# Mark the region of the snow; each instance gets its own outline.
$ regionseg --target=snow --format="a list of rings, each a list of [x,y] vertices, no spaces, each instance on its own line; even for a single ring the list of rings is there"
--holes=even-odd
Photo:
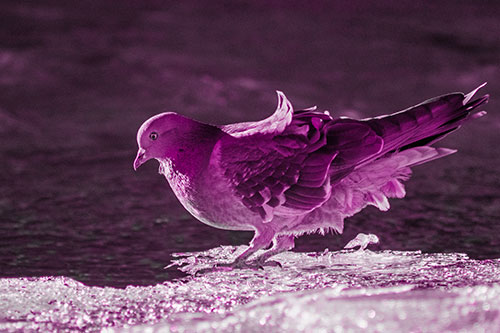
[[[104,328],[109,331],[128,330],[134,332],[152,331],[205,332],[275,332],[288,331],[349,332],[364,329],[368,331],[448,331],[471,332],[491,331],[500,326],[500,260],[471,260],[465,254],[451,253],[424,254],[418,251],[354,251],[350,250],[303,253],[287,252],[275,257],[284,267],[267,267],[257,270],[247,269],[196,274],[197,271],[231,259],[245,247],[223,246],[200,252],[176,254],[173,264],[193,276],[150,286],[129,286],[123,289],[108,287],[91,287],[66,277],[16,278],[0,278],[0,330],[10,331],[21,330],[71,330],[97,331]]]

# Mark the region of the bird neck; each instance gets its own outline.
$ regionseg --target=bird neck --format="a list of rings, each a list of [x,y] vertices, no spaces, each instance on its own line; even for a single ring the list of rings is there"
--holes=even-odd
[[[171,152],[169,158],[171,165],[171,172],[184,175],[190,179],[194,179],[201,175],[208,165],[215,144],[224,133],[218,128],[214,126],[199,123],[195,128],[189,131],[181,133],[179,135],[175,150]]]

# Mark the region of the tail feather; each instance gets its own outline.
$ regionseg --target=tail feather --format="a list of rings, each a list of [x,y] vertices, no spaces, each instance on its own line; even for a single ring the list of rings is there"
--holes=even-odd
[[[477,99],[471,101],[474,94],[479,89],[485,85],[483,84],[465,96],[463,93],[454,93],[437,97],[405,110],[389,115],[364,120],[373,128],[376,133],[384,139],[384,148],[382,153],[385,153],[397,150],[403,150],[419,146],[429,145],[444,138],[445,136],[459,128],[468,118],[475,119],[485,114],[484,112],[480,112],[472,114],[473,110],[484,104],[488,101],[489,96],[485,95]]]

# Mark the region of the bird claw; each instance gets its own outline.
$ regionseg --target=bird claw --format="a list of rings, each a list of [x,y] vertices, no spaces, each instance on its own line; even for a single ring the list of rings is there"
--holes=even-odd
[[[200,269],[195,272],[194,275],[201,275],[213,272],[228,271],[230,271],[234,268],[226,266],[220,266],[218,263],[217,265],[213,265],[213,266]]]
[[[272,267],[276,267],[283,268],[283,267],[280,262],[272,260],[269,260],[262,262],[257,259],[257,260],[252,261],[251,264],[255,266],[253,267],[257,267],[260,269],[264,269],[265,266]]]
[[[247,269],[245,268],[253,269],[257,269],[257,267],[249,265],[243,261],[241,262],[234,261],[236,262],[226,263],[218,263],[210,267],[204,268],[197,271],[196,270],[196,274],[204,274],[214,272],[226,272],[231,271],[235,269]]]

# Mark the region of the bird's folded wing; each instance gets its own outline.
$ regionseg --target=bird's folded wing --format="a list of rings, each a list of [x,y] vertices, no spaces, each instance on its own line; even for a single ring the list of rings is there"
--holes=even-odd
[[[362,162],[379,152],[383,144],[382,140],[366,125],[357,121],[343,120],[334,120],[327,114],[310,109],[296,112],[290,124],[280,133],[258,133],[242,136],[228,136],[223,138],[218,146],[219,164],[228,180],[233,184],[235,193],[249,209],[261,215],[265,222],[269,222],[275,216],[292,216],[309,212],[323,204],[331,195],[331,179],[338,180],[350,173],[358,163]]]

